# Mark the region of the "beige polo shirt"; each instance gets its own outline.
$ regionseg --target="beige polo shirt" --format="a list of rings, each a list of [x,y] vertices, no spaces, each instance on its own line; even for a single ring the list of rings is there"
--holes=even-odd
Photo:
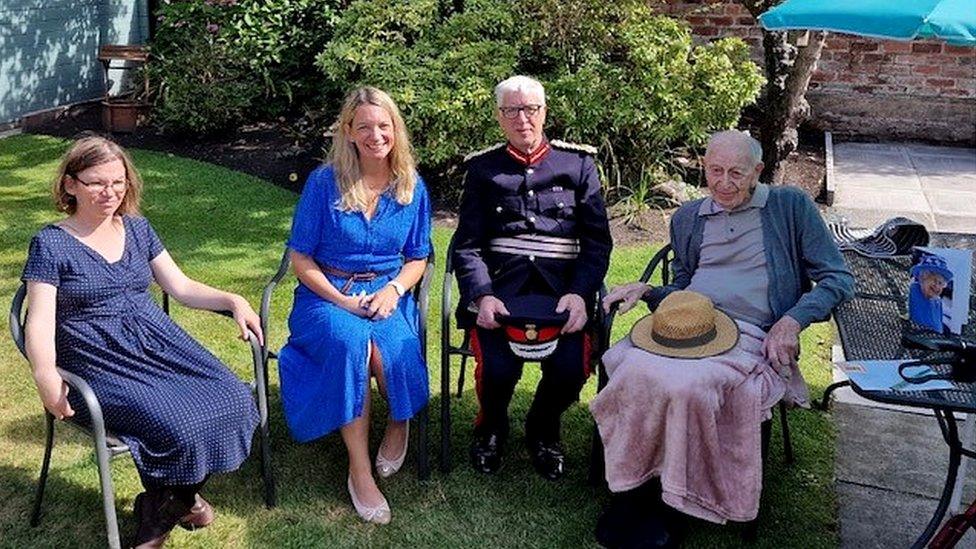
[[[758,326],[768,326],[774,322],[768,296],[769,281],[760,213],[765,206],[769,195],[769,186],[758,183],[749,202],[731,211],[726,211],[710,198],[706,198],[700,206],[698,215],[705,217],[699,264],[687,289],[709,296],[718,308],[729,314],[732,318],[745,321]]]

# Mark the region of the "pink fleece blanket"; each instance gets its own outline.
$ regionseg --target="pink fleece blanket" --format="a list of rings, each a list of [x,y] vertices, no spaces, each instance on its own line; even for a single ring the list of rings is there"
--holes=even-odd
[[[760,423],[771,415],[770,409],[782,398],[795,405],[806,406],[808,399],[806,386],[797,367],[778,374],[762,357],[761,346],[765,334],[759,327],[738,321],[741,332],[740,342],[728,353],[705,359],[675,359],[658,356],[636,348],[627,337],[609,349],[602,358],[610,376],[608,384],[589,404],[597,423],[605,448],[606,478],[611,491],[618,492],[635,488],[654,476],[661,476],[664,502],[684,513],[717,523],[753,520],[758,514],[762,477]]]

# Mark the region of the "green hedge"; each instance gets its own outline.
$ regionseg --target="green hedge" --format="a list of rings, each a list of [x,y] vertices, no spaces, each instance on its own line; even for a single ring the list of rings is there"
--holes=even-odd
[[[231,127],[249,116],[275,114],[290,106],[325,110],[325,120],[333,120],[344,92],[357,85],[373,85],[389,91],[405,114],[419,158],[442,197],[455,187],[456,167],[464,154],[503,139],[493,117],[493,86],[516,72],[536,76],[548,87],[551,135],[597,145],[614,182],[639,180],[649,173],[658,173],[669,148],[701,145],[710,131],[735,126],[741,109],[755,100],[763,83],[760,70],[749,58],[748,46],[739,39],[722,39],[707,45],[695,45],[686,22],[655,14],[644,0],[466,0],[354,0],[350,2],[319,0],[225,0],[221,3],[175,2],[163,10],[164,22],[155,45],[159,76],[165,84],[156,110],[158,119],[167,127],[198,131]],[[192,100],[214,86],[204,78],[235,82],[205,101]],[[309,23],[296,30],[293,22],[303,18]]]
[[[151,81],[157,84],[153,114],[157,123],[171,132],[202,134],[231,129],[247,121],[273,117],[298,106],[317,103],[334,94],[320,88],[321,80],[312,64],[314,56],[327,44],[342,6],[347,3],[340,0],[173,0],[161,3],[156,13],[158,27],[151,45],[153,60],[149,67]]]

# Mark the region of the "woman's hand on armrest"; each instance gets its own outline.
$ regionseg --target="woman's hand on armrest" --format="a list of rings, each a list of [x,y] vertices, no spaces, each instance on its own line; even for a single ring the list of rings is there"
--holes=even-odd
[[[241,331],[241,339],[246,341],[248,338],[248,329],[257,336],[259,344],[264,345],[264,339],[259,316],[253,309],[247,300],[241,296],[236,294],[229,294],[232,305],[230,310]]]
[[[45,409],[51,413],[54,417],[60,420],[73,416],[74,412],[67,399],[70,388],[55,369],[51,371],[36,372],[34,377],[38,392]]]

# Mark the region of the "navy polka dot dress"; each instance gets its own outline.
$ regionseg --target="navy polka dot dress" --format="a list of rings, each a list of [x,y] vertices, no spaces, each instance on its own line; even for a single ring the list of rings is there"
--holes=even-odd
[[[178,326],[161,310],[147,290],[153,278],[149,262],[165,249],[145,218],[122,216],[126,236],[121,260],[111,263],[63,229],[54,225],[45,226],[32,240],[22,280],[42,282],[57,286],[56,341],[57,365],[87,380],[101,404],[107,429],[127,443],[145,486],[188,485],[202,482],[208,475],[236,469],[247,456],[259,415],[248,387],[215,357]],[[68,398],[76,414],[74,420],[87,423],[87,413],[80,395],[71,391]]]

